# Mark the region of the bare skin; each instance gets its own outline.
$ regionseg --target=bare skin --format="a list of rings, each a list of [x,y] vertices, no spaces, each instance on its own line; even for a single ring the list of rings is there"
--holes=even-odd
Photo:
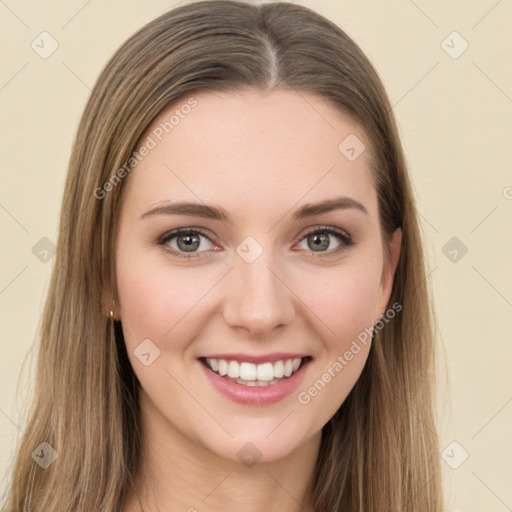
[[[140,161],[127,179],[116,248],[117,283],[120,303],[116,312],[122,324],[129,357],[142,386],[141,396],[145,474],[137,484],[141,503],[135,493],[130,494],[123,512],[157,511],[178,512],[242,510],[246,512],[308,512],[304,504],[318,454],[322,429],[352,390],[366,362],[370,345],[366,344],[322,390],[312,396],[307,390],[332,367],[335,360],[347,352],[359,334],[377,322],[387,306],[400,251],[401,233],[398,229],[391,240],[391,259],[385,260],[379,223],[377,197],[368,163],[370,142],[361,128],[318,96],[285,91],[194,94],[198,105]],[[278,352],[309,354],[311,359],[299,388],[275,403],[257,406],[234,402],[212,385],[199,358],[217,353],[241,353],[259,356]],[[190,202],[224,208],[230,219],[219,220],[187,214],[142,214],[167,202]],[[292,216],[301,207],[344,196],[365,207],[350,205],[298,219]],[[366,151],[351,162],[337,147],[351,133],[366,145]],[[147,338],[160,353],[150,365],[143,365],[134,351]],[[257,448],[257,462],[249,467],[240,458],[239,451],[249,443]],[[250,263],[236,250],[250,235],[252,245],[241,245],[251,252],[261,248],[261,254]],[[157,239],[177,228],[199,229],[203,232],[177,235],[158,246]],[[145,139],[187,98],[164,111],[148,128]],[[298,400],[299,391],[311,397],[307,404]],[[110,283],[106,284],[105,301],[111,300]]]

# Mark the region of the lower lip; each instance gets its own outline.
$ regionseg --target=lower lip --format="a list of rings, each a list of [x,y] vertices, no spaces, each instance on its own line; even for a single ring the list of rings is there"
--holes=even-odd
[[[247,386],[227,379],[221,376],[210,369],[198,359],[198,364],[200,365],[215,388],[222,394],[235,402],[247,405],[266,405],[278,402],[288,396],[299,386],[303,379],[308,366],[311,360],[305,361],[296,373],[276,384],[264,386]]]

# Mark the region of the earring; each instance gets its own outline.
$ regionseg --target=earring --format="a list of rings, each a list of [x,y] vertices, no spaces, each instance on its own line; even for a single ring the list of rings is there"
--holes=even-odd
[[[113,320],[114,320],[114,311],[112,310],[111,309],[109,313],[110,315],[110,319]],[[114,310],[115,308],[115,304],[113,299],[112,300]]]

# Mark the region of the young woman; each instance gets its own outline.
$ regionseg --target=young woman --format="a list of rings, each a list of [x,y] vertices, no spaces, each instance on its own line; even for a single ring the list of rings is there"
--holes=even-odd
[[[309,9],[288,3],[255,5],[218,0],[178,6],[142,28],[118,50],[99,77],[84,112],[72,152],[63,201],[57,253],[41,329],[34,404],[17,452],[7,503],[7,511],[107,512],[176,511],[439,512],[443,510],[433,391],[434,342],[432,317],[414,199],[391,107],[379,77],[362,51],[340,28]]]

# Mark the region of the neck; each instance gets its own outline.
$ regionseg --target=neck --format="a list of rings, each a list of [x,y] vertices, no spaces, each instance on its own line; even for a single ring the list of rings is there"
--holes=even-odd
[[[217,455],[189,439],[160,416],[149,415],[151,421],[143,421],[142,432],[143,459],[135,491],[129,494],[123,512],[221,512],[227,509],[248,512],[279,512],[285,510],[289,512],[310,512],[307,503],[321,438],[321,432],[313,436],[304,444],[285,457],[274,461],[260,461],[250,466]],[[145,402],[141,399],[142,417],[148,418]]]

